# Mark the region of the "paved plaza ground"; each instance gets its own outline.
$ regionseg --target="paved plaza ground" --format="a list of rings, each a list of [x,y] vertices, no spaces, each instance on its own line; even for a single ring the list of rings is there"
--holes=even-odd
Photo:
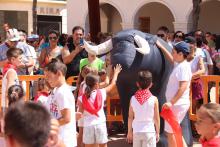
[[[128,144],[126,141],[125,134],[117,134],[109,136],[109,138],[108,147],[132,147],[132,144]],[[194,141],[193,146],[194,147],[203,147],[196,141]]]

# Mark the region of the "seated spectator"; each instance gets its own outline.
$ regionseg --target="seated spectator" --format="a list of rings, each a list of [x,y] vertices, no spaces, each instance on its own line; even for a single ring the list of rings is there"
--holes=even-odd
[[[9,108],[5,116],[5,124],[4,128],[5,132],[5,138],[7,147],[45,147],[46,144],[49,136],[51,125],[51,120],[49,112],[41,105],[39,104],[29,102],[25,103],[21,102],[17,102],[12,105]]]

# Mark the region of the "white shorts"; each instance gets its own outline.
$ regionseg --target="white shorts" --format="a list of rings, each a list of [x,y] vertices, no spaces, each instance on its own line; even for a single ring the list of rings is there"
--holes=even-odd
[[[91,126],[83,127],[83,143],[86,144],[104,144],[108,142],[107,133],[106,123],[105,122],[103,123]]]
[[[189,106],[191,105],[187,105],[188,104],[184,105],[173,105],[171,108],[171,109],[179,124],[181,123],[189,109]],[[165,121],[165,125],[164,130],[168,133],[173,133],[173,131],[171,127],[168,123],[169,122]]]
[[[133,136],[133,147],[156,147],[156,135],[155,133],[151,133],[145,132],[147,133],[143,132],[144,133],[140,132],[137,132],[139,133],[134,133]]]
[[[82,118],[81,117],[78,121],[78,127],[83,127],[84,119]]]

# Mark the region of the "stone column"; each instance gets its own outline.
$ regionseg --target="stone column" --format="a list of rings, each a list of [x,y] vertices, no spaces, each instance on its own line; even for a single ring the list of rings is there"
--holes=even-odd
[[[133,29],[134,28],[134,24],[130,22],[126,23],[123,23],[122,21],[121,25],[123,30],[126,29]]]
[[[32,10],[29,10],[28,13],[28,34],[32,34],[31,33],[33,30],[33,23]]]

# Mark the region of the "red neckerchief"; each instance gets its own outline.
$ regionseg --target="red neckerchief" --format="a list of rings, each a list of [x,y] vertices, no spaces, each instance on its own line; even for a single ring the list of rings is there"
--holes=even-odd
[[[92,102],[87,98],[86,94],[83,94],[82,96],[82,100],[83,108],[90,113],[97,116],[98,117],[99,117],[98,112],[101,108],[102,106],[102,97],[101,92],[102,91],[98,90],[97,91],[96,97],[93,105]]]
[[[216,137],[218,138],[214,138],[208,141],[205,139],[200,139],[200,143],[202,144],[202,147],[220,147],[220,137]]]
[[[44,96],[48,97],[49,95],[49,93],[47,92],[38,92],[36,96],[34,97],[34,101],[37,102],[37,101],[40,96]]]
[[[171,127],[173,131],[174,136],[176,140],[177,147],[183,147],[182,134],[182,130],[179,123],[177,122],[176,118],[173,113],[171,109],[165,109],[163,108],[160,114],[163,119],[168,122]]]
[[[6,74],[9,69],[14,69],[16,72],[17,69],[15,68],[17,67],[9,63],[6,63],[3,68],[3,76]]]
[[[147,89],[143,89],[145,90],[139,90],[135,93],[135,97],[137,100],[141,105],[145,103],[152,95],[150,91]]]

